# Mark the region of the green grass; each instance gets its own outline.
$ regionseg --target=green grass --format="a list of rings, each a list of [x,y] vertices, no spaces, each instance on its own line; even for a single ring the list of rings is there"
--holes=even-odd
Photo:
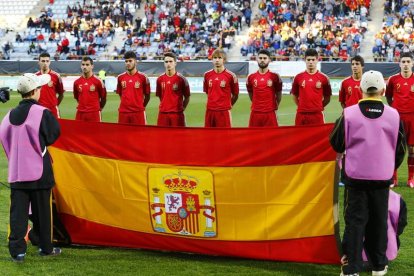
[[[191,254],[110,248],[84,247],[75,247],[64,248],[62,256],[46,259],[37,256],[37,248],[29,246],[26,261],[22,264],[17,264],[10,262],[7,246],[7,234],[9,199],[9,189],[4,186],[0,186],[0,270],[3,275],[103,275],[231,275],[290,275],[294,276],[305,275],[339,275],[340,266],[276,262],[230,258],[197,255]],[[414,220],[414,213],[409,211],[414,210],[414,190],[404,187],[408,169],[404,163],[399,172],[401,187],[394,189],[403,195],[407,203],[409,224],[402,236],[399,257],[390,264],[390,275],[413,275],[414,259],[414,239],[412,238],[414,227],[410,222]],[[191,98],[190,104],[186,112],[187,126],[203,126],[204,122],[205,105],[206,97],[200,94],[194,94]],[[250,105],[247,95],[241,95],[232,112],[233,125],[240,127],[247,126]],[[295,109],[291,96],[284,95],[278,114],[280,125],[293,125]],[[108,122],[116,122],[119,97],[111,93],[108,97],[108,101],[103,113],[103,121]],[[76,103],[68,92],[61,106],[61,113],[63,118],[73,119],[76,111]],[[334,96],[325,113],[327,122],[334,122],[341,112],[341,108],[337,102],[337,97]],[[148,124],[155,125],[158,109],[158,99],[153,95],[147,110]],[[18,103],[19,99],[15,94],[9,103],[0,105],[0,119],[11,108]],[[0,181],[5,182],[7,178],[7,165],[3,152],[0,156]],[[340,202],[342,207],[343,188],[340,188]],[[341,229],[343,224],[341,215]],[[367,272],[360,275],[369,275]]]

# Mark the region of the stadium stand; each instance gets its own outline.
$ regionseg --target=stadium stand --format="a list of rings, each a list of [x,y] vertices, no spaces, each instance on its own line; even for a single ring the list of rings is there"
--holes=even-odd
[[[266,48],[275,55],[277,60],[299,60],[309,47],[318,49],[321,59],[332,61],[347,61],[351,57],[359,53],[360,45],[367,28],[367,20],[368,10],[364,5],[370,5],[370,2],[338,1],[333,0],[317,1],[308,0],[304,1],[268,1],[262,0],[259,6],[260,12],[255,15],[247,43],[242,47],[241,54],[245,56],[251,55],[254,60],[254,56],[260,48]]]
[[[173,51],[182,59],[186,60],[191,59],[207,58],[215,48],[222,47],[227,51],[232,45],[234,38],[242,27],[242,10],[249,2],[244,3],[234,0],[220,1],[206,0],[202,1],[186,0],[180,1],[162,0],[145,4],[145,17],[135,19],[135,28],[126,36],[122,51],[129,50],[135,50],[141,59],[155,59],[160,56],[166,51]]]
[[[384,7],[385,14],[383,19],[382,28],[376,35],[372,52],[374,57],[374,61],[398,62],[402,52],[414,52],[414,38],[413,25],[414,3],[413,1],[408,1],[398,0],[396,1],[386,0]]]

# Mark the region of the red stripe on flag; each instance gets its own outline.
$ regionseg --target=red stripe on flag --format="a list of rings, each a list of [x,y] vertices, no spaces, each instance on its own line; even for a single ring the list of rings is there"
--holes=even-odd
[[[223,241],[206,239],[186,238],[169,235],[151,234],[126,230],[91,222],[70,215],[60,214],[62,221],[71,237],[73,244],[80,244],[121,247],[138,248],[142,248],[156,250],[165,250],[189,252],[212,255],[230,256],[246,258],[284,261],[305,262],[328,264],[339,264],[340,259],[335,236],[326,236],[288,240],[268,241]],[[331,253],[336,251],[336,255]]]
[[[147,163],[198,166],[263,166],[296,164],[310,162],[320,162],[334,160],[336,155],[329,145],[328,136],[334,125],[330,124],[315,126],[264,128],[172,128],[149,126],[136,126],[107,123],[96,123],[68,120],[60,120],[62,134],[54,147],[71,152],[107,158]]]

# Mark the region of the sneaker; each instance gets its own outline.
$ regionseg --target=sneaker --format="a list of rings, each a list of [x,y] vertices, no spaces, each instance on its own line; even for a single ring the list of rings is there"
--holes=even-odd
[[[25,253],[21,253],[23,254],[18,254],[18,255],[14,257],[12,255],[12,261],[17,263],[21,263],[24,262],[25,257]]]
[[[394,179],[392,185],[391,183],[390,188],[393,188],[398,186],[398,180],[396,179]]]
[[[387,274],[388,267],[387,264],[384,268],[384,270],[378,271],[374,271],[373,269],[372,274],[374,276],[382,276]]]
[[[414,180],[412,179],[410,180],[408,180],[407,185],[409,188],[414,188]]]
[[[44,257],[49,256],[56,256],[61,254],[62,252],[62,250],[60,248],[56,247],[54,247],[52,251],[53,252],[47,253],[43,252],[40,248],[39,251],[39,255]]]

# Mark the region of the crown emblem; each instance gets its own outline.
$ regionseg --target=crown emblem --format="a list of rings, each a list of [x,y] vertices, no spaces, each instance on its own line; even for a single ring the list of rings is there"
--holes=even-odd
[[[180,170],[179,172],[178,170],[178,174],[173,174],[164,176],[163,178],[163,182],[170,192],[191,192],[197,187],[198,181],[196,178],[188,175],[183,175]]]

